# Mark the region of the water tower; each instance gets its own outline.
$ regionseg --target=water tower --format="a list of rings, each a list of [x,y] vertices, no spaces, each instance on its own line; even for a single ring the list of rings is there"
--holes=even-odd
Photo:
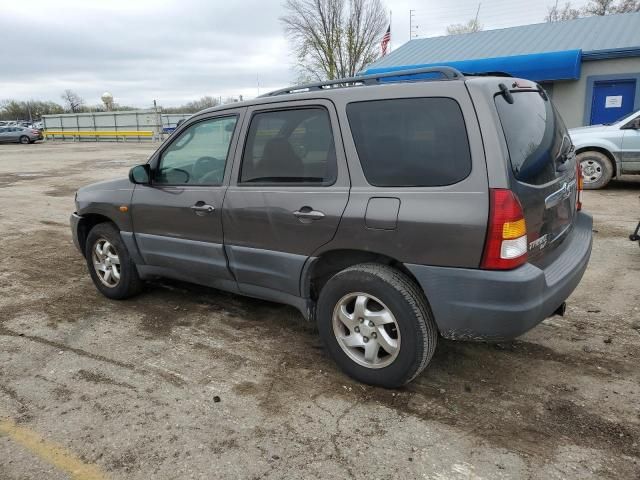
[[[106,111],[111,111],[113,106],[113,96],[110,92],[106,92],[102,94],[101,99],[103,102],[105,106]]]

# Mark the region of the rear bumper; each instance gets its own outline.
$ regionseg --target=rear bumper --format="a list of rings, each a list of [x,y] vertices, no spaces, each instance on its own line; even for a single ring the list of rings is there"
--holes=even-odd
[[[544,265],[526,264],[514,270],[506,271],[494,271],[438,267],[407,264],[407,268],[412,272],[425,292],[441,334],[446,338],[472,340],[497,340],[514,338],[528,331],[554,312],[569,296],[580,282],[590,257],[592,241],[592,218],[584,213],[579,213],[573,230],[558,248],[550,254]]]
[[[82,217],[76,213],[73,213],[70,218],[70,225],[72,233],[73,242],[76,247],[80,252],[84,254],[81,247],[79,237],[79,225]]]

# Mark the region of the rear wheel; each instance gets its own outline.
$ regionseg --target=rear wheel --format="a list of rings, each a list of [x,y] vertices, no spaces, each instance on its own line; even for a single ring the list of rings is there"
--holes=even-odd
[[[100,223],[91,229],[87,237],[85,255],[90,274],[97,289],[105,296],[112,299],[126,299],[138,293],[141,289],[142,283],[138,275],[136,267],[129,254],[120,236],[118,229],[112,223]]]
[[[612,178],[614,170],[611,160],[603,153],[595,151],[586,151],[578,154],[577,158],[581,166],[583,178],[583,184],[585,189],[599,189],[605,187]]]
[[[24,135],[19,138],[19,142],[22,144],[29,144],[30,142],[30,140],[28,136]]]
[[[416,284],[402,272],[388,266],[379,264],[361,264],[343,270],[332,277],[322,289],[318,303],[318,330],[329,352],[336,362],[348,375],[361,382],[391,388],[402,386],[417,376],[428,364],[434,352],[437,340],[437,330],[424,297]]]

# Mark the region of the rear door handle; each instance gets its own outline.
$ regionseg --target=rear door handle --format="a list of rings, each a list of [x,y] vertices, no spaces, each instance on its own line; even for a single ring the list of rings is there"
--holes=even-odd
[[[294,212],[293,211],[293,215],[302,220],[318,220],[324,218],[325,214],[323,212],[314,210],[309,207],[304,207]]]
[[[196,204],[190,207],[192,211],[198,215],[202,215],[209,214],[213,213],[215,211],[215,207],[211,205],[207,204],[204,204],[204,202],[197,202]]]

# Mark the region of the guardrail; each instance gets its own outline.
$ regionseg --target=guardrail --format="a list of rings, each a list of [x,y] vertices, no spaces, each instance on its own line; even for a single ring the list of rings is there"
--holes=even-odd
[[[89,130],[85,131],[59,130],[45,130],[44,133],[45,138],[52,137],[54,140],[57,136],[62,138],[69,137],[76,141],[76,137],[79,141],[81,137],[94,137],[95,139],[109,137],[114,139],[117,141],[126,141],[127,138],[135,138],[139,139],[143,137],[154,137],[154,131],[119,131],[103,130],[105,131],[97,130],[93,131]]]

